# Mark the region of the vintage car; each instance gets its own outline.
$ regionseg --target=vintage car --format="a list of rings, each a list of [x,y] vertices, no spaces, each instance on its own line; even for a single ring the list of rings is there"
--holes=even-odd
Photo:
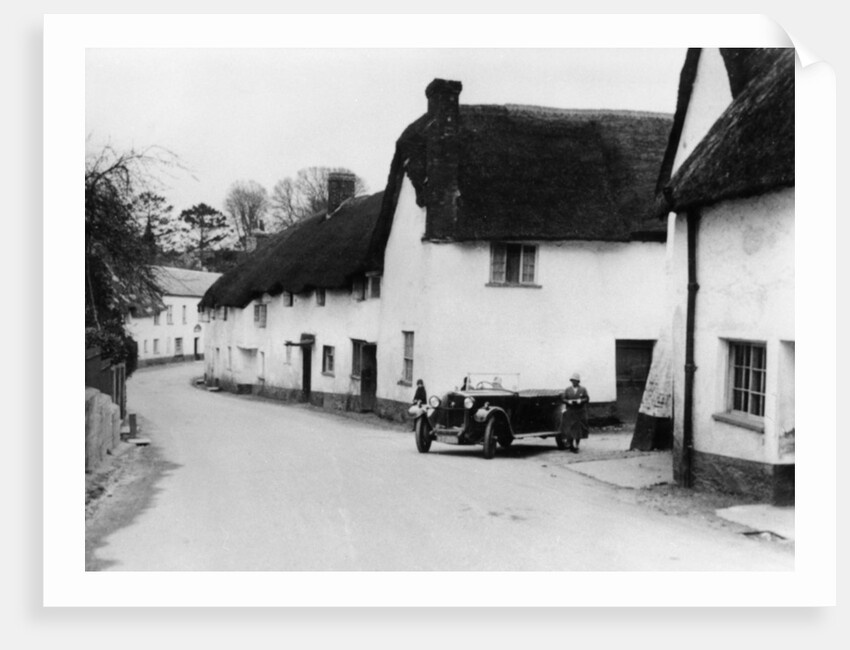
[[[545,438],[554,437],[559,449],[566,449],[567,443],[559,433],[559,425],[563,408],[562,391],[550,389],[518,390],[519,374],[476,374],[470,373],[465,378],[462,386],[441,396],[431,395],[427,404],[414,404],[408,411],[415,420],[414,426],[416,446],[420,453],[428,452],[433,441],[461,445],[483,445],[483,456],[488,459],[494,458],[497,445],[506,448],[516,439],[531,437]]]

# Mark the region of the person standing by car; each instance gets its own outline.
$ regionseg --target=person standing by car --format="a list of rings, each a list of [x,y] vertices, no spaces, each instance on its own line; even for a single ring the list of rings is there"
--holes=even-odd
[[[416,383],[417,386],[412,401],[412,405],[423,406],[427,401],[427,395],[423,380],[419,378]],[[415,419],[411,429],[415,430]]]
[[[580,440],[588,435],[587,411],[586,405],[589,401],[589,396],[586,388],[580,385],[581,379],[579,373],[574,373],[570,378],[571,385],[566,388],[562,399],[566,406],[562,415],[560,432],[567,440],[571,451],[578,454]]]

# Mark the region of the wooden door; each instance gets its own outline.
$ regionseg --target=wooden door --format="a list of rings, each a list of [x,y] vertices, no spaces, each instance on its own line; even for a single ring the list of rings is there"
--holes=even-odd
[[[361,367],[361,388],[360,405],[361,411],[374,411],[376,400],[377,376],[376,345],[372,344],[365,344],[362,346]]]
[[[616,340],[616,347],[617,414],[620,420],[626,423],[634,423],[637,417],[652,359],[652,353],[655,340]]]

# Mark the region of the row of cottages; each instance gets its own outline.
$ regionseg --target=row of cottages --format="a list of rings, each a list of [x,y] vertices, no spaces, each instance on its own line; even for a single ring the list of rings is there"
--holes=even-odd
[[[690,49],[681,73],[678,104],[658,186],[657,216],[668,219],[670,262],[668,305],[672,318],[668,328],[671,350],[669,366],[672,390],[655,403],[667,403],[673,420],[674,474],[680,484],[734,492],[779,504],[794,503],[795,382],[795,210],[794,51],[790,49]],[[641,410],[652,414],[653,395],[647,395]]]
[[[213,285],[199,304],[210,320],[206,380],[226,387],[343,408],[375,411],[386,417],[403,418],[420,377],[432,394],[456,387],[468,371],[519,376],[520,388],[564,388],[572,372],[581,372],[596,417],[635,417],[658,333],[662,330],[666,227],[649,218],[657,178],[672,122],[670,115],[624,111],[568,110],[512,105],[459,105],[461,83],[437,79],[426,88],[427,112],[408,126],[398,140],[385,191],[366,197],[353,197],[353,178],[335,174],[330,181],[328,210],[270,238],[255,253]]]
[[[201,360],[204,355],[204,326],[198,306],[198,302],[209,288],[222,274],[217,273],[161,266],[153,266],[153,273],[161,292],[162,309],[141,305],[130,306],[126,316],[126,328],[137,345],[140,366],[190,359]]]

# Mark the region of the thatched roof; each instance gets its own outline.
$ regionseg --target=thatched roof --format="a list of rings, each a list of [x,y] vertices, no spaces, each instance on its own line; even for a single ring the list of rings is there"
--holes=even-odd
[[[263,246],[252,253],[209,288],[200,303],[203,308],[222,306],[242,307],[265,293],[275,295],[285,291],[299,293],[317,288],[335,289],[348,286],[354,277],[369,271],[370,245],[383,198],[383,191],[369,196],[351,198],[328,218],[325,212],[313,216],[282,232],[269,236]]]
[[[457,137],[458,165],[457,219],[447,219],[429,214],[425,238],[440,241],[503,240],[598,240],[629,241],[635,232],[653,231],[651,237],[663,239],[664,233],[657,223],[647,223],[646,216],[653,202],[655,181],[672,122],[671,115],[645,112],[559,109],[511,105],[460,105]],[[432,121],[427,113],[411,124],[397,141],[378,233],[386,242],[403,176],[407,175],[413,183],[419,206],[426,206],[426,144]]]
[[[155,278],[164,295],[192,297],[202,297],[206,291],[221,275],[220,273],[192,270],[172,267],[154,266],[153,270]]]
[[[670,142],[658,182],[659,193],[655,209],[656,216],[666,216],[669,211],[683,211],[693,207],[712,204],[719,201],[756,195],[770,190],[794,186],[795,142],[794,117],[794,50],[787,48],[721,50],[730,80],[733,101],[673,176],[669,177],[681,130],[675,128],[684,118],[691,87],[683,88],[683,83],[693,85],[693,74],[699,54],[690,51],[680,81],[680,98]]]

